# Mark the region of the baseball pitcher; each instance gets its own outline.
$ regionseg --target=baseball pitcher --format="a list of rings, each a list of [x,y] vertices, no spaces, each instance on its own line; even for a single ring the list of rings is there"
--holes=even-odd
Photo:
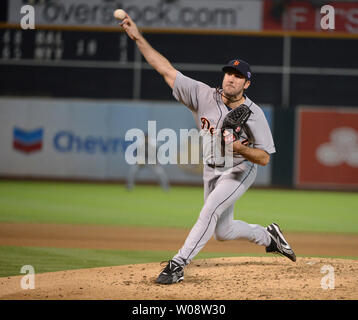
[[[133,40],[148,63],[161,75],[172,90],[175,98],[189,108],[193,115],[199,129],[208,131],[212,133],[223,131],[223,145],[231,145],[234,154],[233,159],[233,165],[229,173],[218,174],[217,168],[223,165],[214,161],[204,164],[204,204],[197,221],[191,230],[183,245],[158,276],[156,282],[162,284],[171,284],[184,280],[184,269],[205,245],[212,236],[221,241],[239,239],[245,239],[265,247],[267,252],[278,253],[296,262],[296,257],[277,224],[273,223],[266,227],[234,219],[234,204],[254,182],[257,172],[257,165],[265,166],[269,163],[271,154],[275,152],[275,147],[270,129],[263,112],[244,92],[250,87],[252,76],[249,64],[242,60],[238,59],[233,60],[223,67],[223,80],[221,89],[212,88],[203,83],[187,77],[173,67],[171,63],[148,43],[139,31],[136,25],[127,13],[120,26],[122,26],[129,37]]]

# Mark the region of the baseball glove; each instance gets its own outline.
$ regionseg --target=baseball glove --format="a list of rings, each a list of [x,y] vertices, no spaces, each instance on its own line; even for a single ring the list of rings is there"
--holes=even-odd
[[[234,109],[228,113],[224,119],[221,131],[223,139],[223,143],[227,144],[235,141],[240,139],[242,133],[245,129],[246,123],[250,116],[252,112],[246,105],[242,104],[240,106]],[[225,130],[232,130],[232,135],[228,134]]]

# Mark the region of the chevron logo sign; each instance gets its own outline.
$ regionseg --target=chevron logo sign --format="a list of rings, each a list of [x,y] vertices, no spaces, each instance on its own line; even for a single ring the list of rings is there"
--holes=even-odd
[[[13,147],[14,149],[28,154],[34,152],[39,151],[42,149],[43,139],[43,130],[42,128],[29,131],[28,131],[21,129],[15,127],[13,130]]]

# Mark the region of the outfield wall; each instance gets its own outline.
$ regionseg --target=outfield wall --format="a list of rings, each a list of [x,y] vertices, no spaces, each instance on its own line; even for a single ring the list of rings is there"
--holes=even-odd
[[[156,129],[157,133],[162,129],[169,128],[175,131],[178,138],[180,129],[188,129],[195,128],[195,123],[190,111],[178,103],[118,101],[51,99],[28,99],[0,98],[0,147],[1,151],[0,166],[0,175],[10,177],[49,178],[60,179],[126,180],[129,168],[125,158],[125,152],[127,148],[134,141],[126,141],[125,136],[126,132],[134,127],[147,132],[148,121],[156,119]],[[171,183],[201,184],[202,180],[202,165],[179,165],[169,164],[163,166]],[[271,185],[271,164],[265,167],[260,167],[255,184],[265,186]],[[146,169],[140,172],[137,181],[149,182],[156,178],[151,171]],[[272,123],[272,109],[268,106],[264,106],[264,112],[271,126]]]
[[[358,189],[358,112],[357,108],[332,108],[325,106],[299,106],[296,110],[295,125],[296,129],[295,158],[294,183],[297,187],[304,188],[331,188]]]

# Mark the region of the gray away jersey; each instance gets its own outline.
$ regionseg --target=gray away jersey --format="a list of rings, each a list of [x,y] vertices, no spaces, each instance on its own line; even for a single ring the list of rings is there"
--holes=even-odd
[[[215,89],[201,82],[191,79],[178,71],[174,85],[173,92],[175,99],[187,106],[192,112],[198,128],[202,132],[204,131],[210,134],[214,133],[222,127],[223,120],[229,111],[221,99],[221,94]],[[269,126],[262,109],[246,97],[244,104],[248,106],[252,112],[247,122],[251,137],[248,137],[244,132],[241,138],[250,140],[250,146],[266,151],[269,154],[275,153],[275,148],[271,132]],[[235,167],[247,160],[240,155],[234,154],[233,164]]]

